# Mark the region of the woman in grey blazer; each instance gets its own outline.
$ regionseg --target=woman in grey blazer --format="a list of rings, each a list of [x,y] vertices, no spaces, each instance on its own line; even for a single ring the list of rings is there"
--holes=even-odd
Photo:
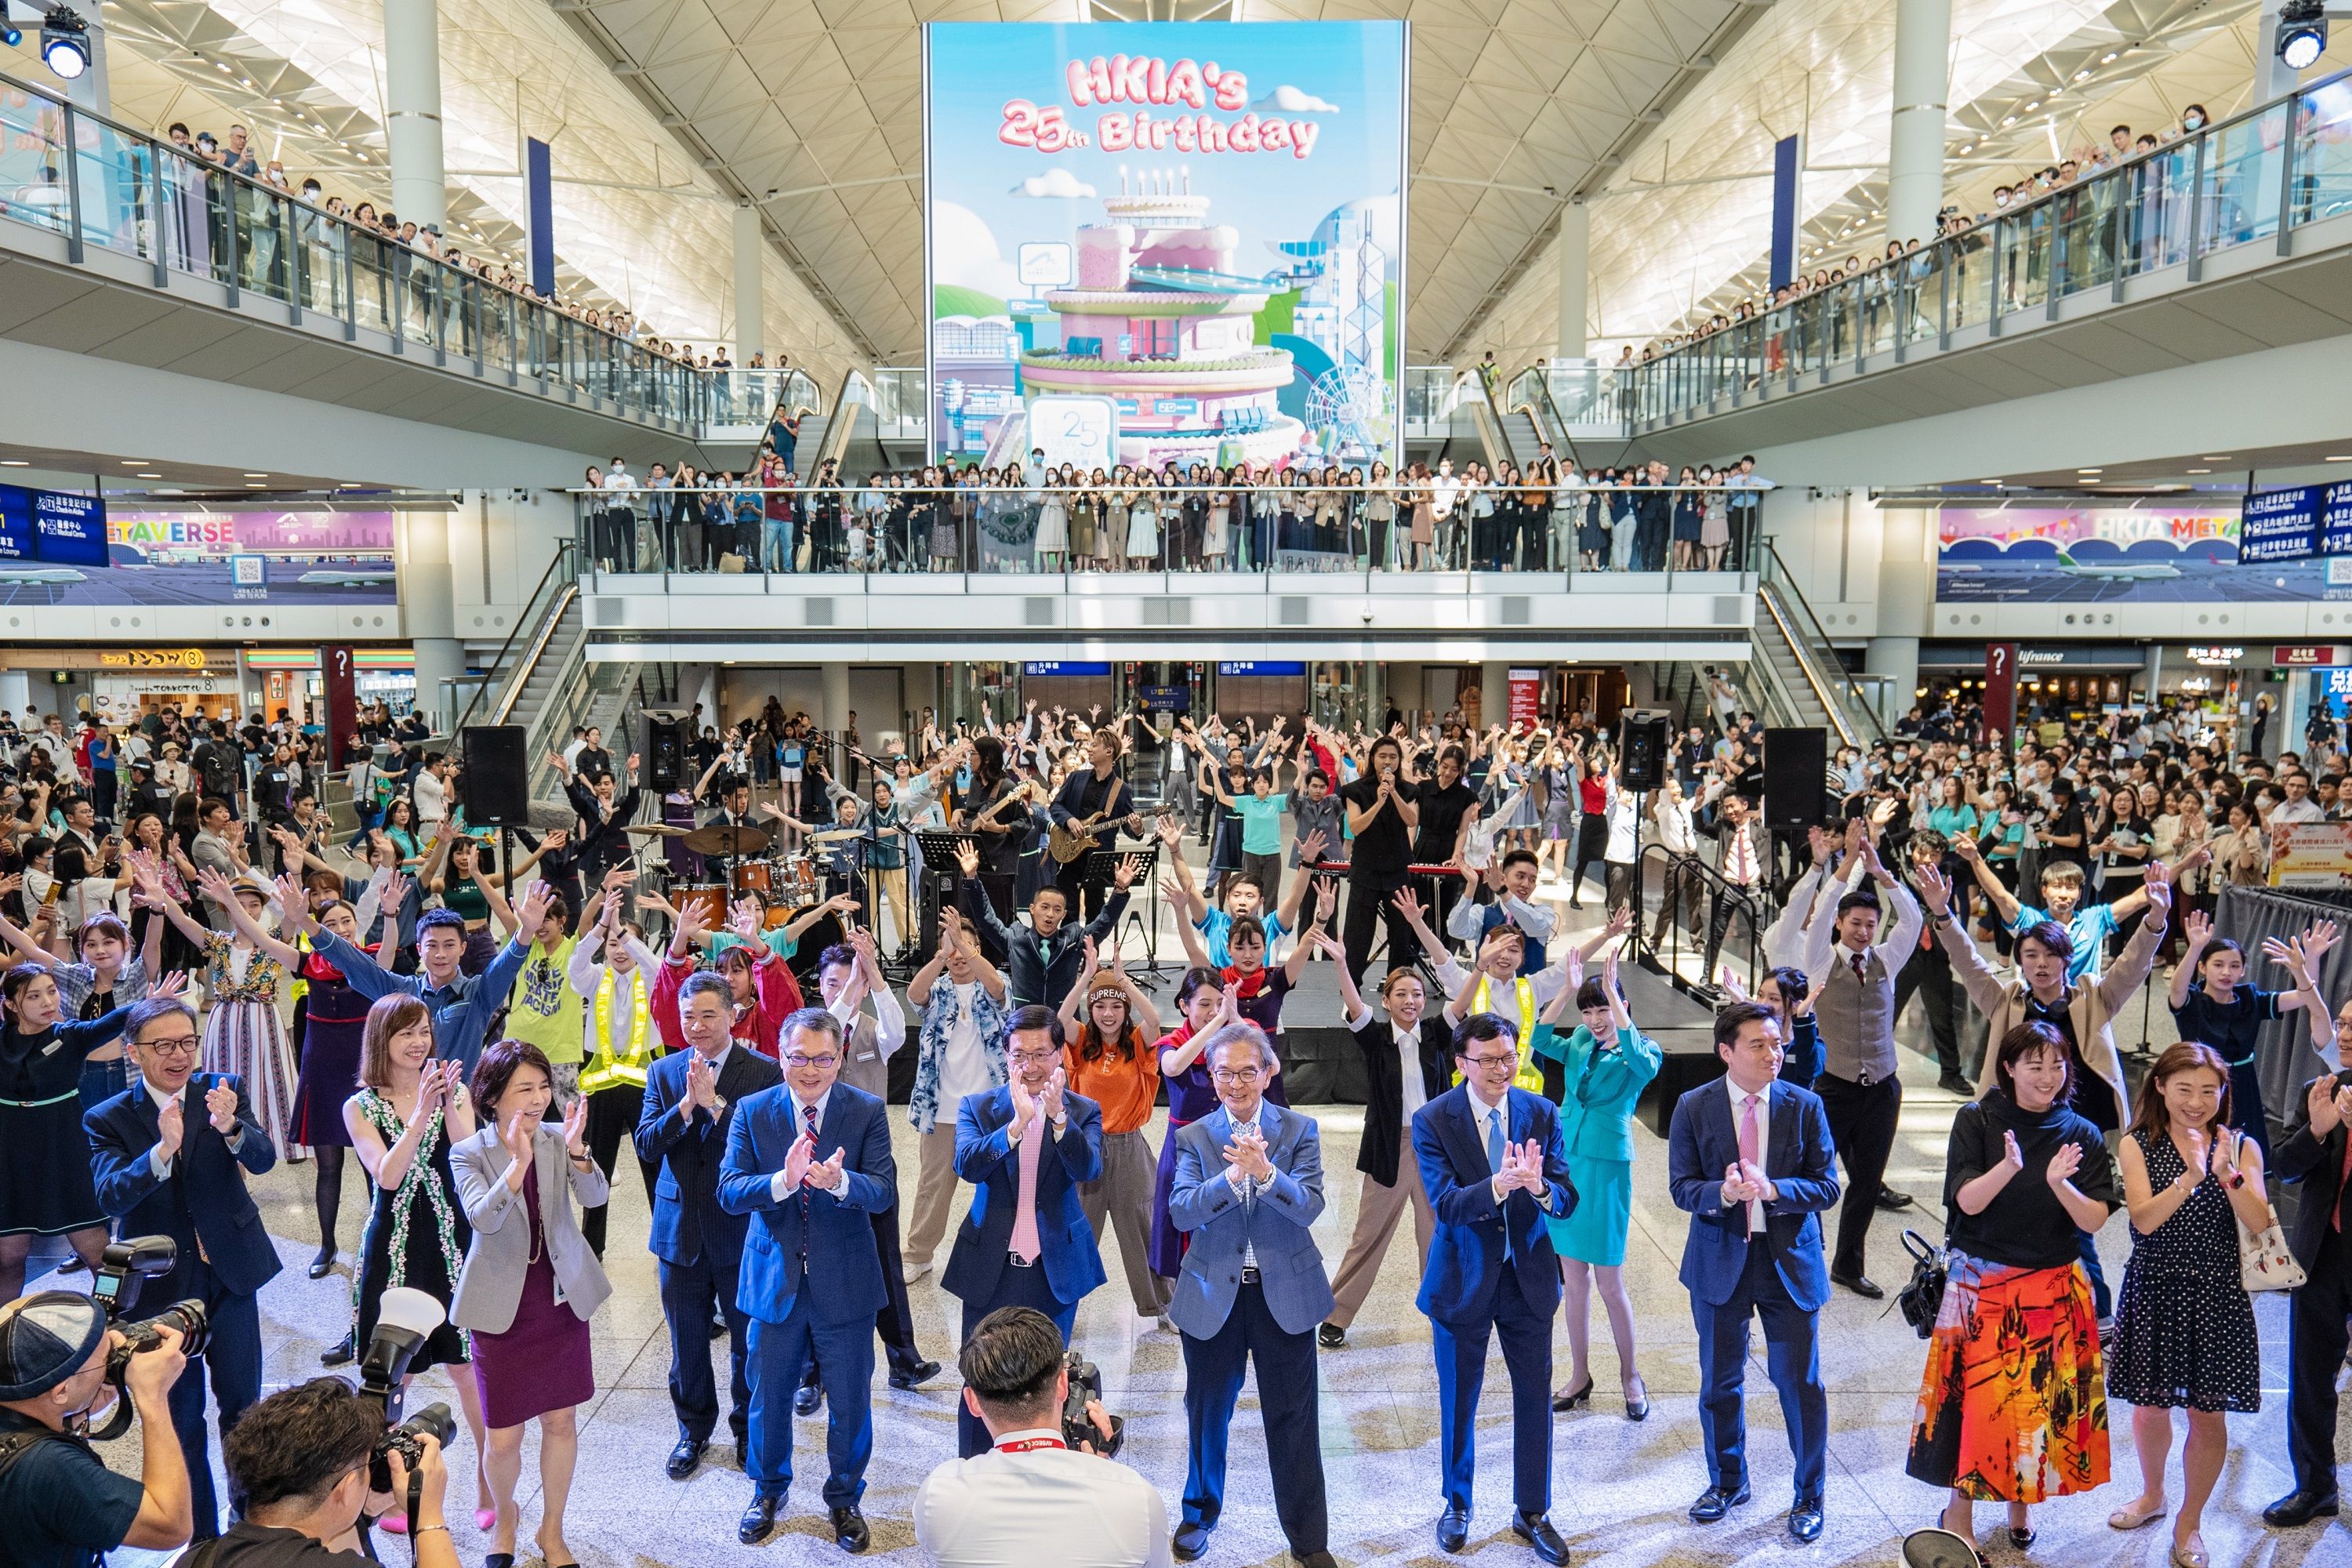
[[[541,1427],[542,1521],[535,1538],[549,1568],[572,1568],[577,1560],[563,1541],[562,1520],[578,1450],[574,1410],[594,1394],[588,1320],[610,1295],[610,1283],[579,1228],[576,1207],[605,1204],[610,1186],[585,1145],[586,1100],[576,1097],[559,1129],[542,1120],[553,1096],[552,1068],[538,1047],[509,1038],[483,1051],[472,1082],[472,1097],[484,1126],[451,1151],[455,1184],[474,1234],[450,1309],[451,1322],[471,1331],[476,1375],[488,1430],[486,1466],[498,1513],[486,1568],[512,1568],[519,1514],[515,1499],[525,1423],[536,1417]]]

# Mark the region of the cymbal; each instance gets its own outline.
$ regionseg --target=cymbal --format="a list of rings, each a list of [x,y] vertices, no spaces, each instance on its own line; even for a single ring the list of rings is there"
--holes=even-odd
[[[714,825],[696,829],[684,835],[681,839],[684,847],[694,853],[716,857],[737,857],[759,852],[770,843],[771,835],[763,829],[746,825]]]
[[[814,832],[805,836],[808,843],[824,845],[852,840],[862,837],[862,830],[855,828],[839,828]]]
[[[690,830],[666,824],[630,825],[623,831],[631,836],[677,837],[686,837]]]

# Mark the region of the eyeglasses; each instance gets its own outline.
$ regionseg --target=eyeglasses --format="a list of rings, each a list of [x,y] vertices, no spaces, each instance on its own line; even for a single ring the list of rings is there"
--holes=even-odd
[[[135,1042],[139,1047],[164,1056],[192,1056],[198,1050],[199,1043],[195,1036],[190,1035],[158,1040],[145,1040]]]
[[[1249,1082],[1261,1076],[1263,1069],[1255,1066],[1242,1068],[1216,1068],[1210,1070],[1213,1079],[1222,1082]]]
[[[1014,1049],[1007,1053],[1009,1061],[1020,1065],[1045,1065],[1059,1060],[1061,1054],[1058,1050],[1034,1051]]]
[[[1475,1067],[1483,1068],[1491,1068],[1500,1067],[1517,1067],[1516,1054],[1496,1054],[1493,1055],[1474,1055],[1464,1057],[1464,1060]]]
[[[827,1069],[836,1066],[840,1058],[837,1055],[830,1054],[814,1056],[801,1053],[793,1053],[782,1058],[783,1066],[795,1068],[807,1068],[821,1069]]]

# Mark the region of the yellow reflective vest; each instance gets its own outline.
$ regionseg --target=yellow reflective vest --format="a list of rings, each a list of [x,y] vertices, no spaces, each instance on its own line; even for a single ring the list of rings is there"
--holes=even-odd
[[[612,1010],[615,1002],[616,978],[611,968],[603,968],[589,1016],[594,1045],[578,1082],[582,1093],[593,1093],[607,1088],[631,1084],[642,1089],[646,1080],[648,1066],[656,1051],[646,1003],[649,987],[641,974],[630,986],[633,1012],[625,1057],[615,1058],[612,1053]]]

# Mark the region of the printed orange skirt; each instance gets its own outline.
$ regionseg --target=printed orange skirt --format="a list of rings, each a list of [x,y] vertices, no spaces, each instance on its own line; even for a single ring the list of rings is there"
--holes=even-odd
[[[2099,1487],[2109,1479],[2109,1433],[2097,1331],[2090,1286],[2079,1265],[2030,1269],[1994,1265],[1952,1251],[1947,1289],[1932,1338],[1906,1470],[1915,1479],[1979,1500],[2029,1504]]]

